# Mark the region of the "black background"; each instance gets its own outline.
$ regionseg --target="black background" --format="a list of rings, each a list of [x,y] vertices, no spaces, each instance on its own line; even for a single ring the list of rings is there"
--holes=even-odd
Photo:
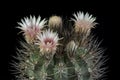
[[[22,36],[16,34],[20,31],[14,27],[18,26],[17,22],[20,22],[22,18],[26,17],[27,16],[34,15],[37,17],[39,14],[42,18],[46,18],[48,19],[51,15],[55,15],[55,14],[63,17],[64,18],[68,17],[68,18],[73,16],[71,15],[75,12],[81,11],[90,13],[91,14],[97,18],[96,22],[99,23],[93,31],[99,38],[99,40],[102,40],[103,38],[103,42],[101,46],[102,46],[108,49],[105,52],[105,54],[109,56],[109,62],[108,60],[107,65],[109,68],[108,79],[106,80],[118,80],[119,78],[118,73],[117,73],[119,69],[118,67],[119,63],[119,52],[117,52],[118,47],[118,42],[119,34],[116,32],[119,32],[118,29],[119,26],[117,22],[118,20],[117,21],[118,15],[117,17],[118,10],[115,3],[114,2],[96,1],[97,2],[91,1],[92,2],[84,1],[86,2],[78,1],[55,1],[51,2],[45,1],[42,2],[42,1],[37,2],[33,1],[31,3],[19,1],[15,3],[13,2],[12,4],[12,2],[8,5],[4,5],[2,9],[1,13],[4,13],[0,16],[4,19],[2,19],[2,24],[4,25],[0,26],[4,29],[1,29],[2,35],[1,33],[3,41],[5,41],[3,49],[4,52],[1,52],[2,55],[0,56],[1,58],[2,74],[4,74],[3,78],[9,78],[7,79],[1,79],[4,80],[11,80],[12,76],[8,70],[8,67],[11,65],[8,65],[12,58],[10,56],[15,54],[15,49],[17,44],[18,46],[18,38]],[[6,56],[8,57],[6,60]],[[5,66],[3,65],[4,63],[5,65]],[[2,45],[2,42],[1,43]]]

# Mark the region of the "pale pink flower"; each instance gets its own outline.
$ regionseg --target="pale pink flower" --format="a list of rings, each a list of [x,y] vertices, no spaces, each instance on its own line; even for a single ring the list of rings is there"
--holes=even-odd
[[[41,33],[42,31],[41,30],[45,25],[46,21],[47,22],[44,18],[42,21],[40,16],[36,19],[34,15],[34,17],[30,16],[30,18],[27,17],[21,20],[22,21],[17,24],[21,25],[17,28],[20,28],[24,34],[25,38],[28,43],[33,43],[36,38],[37,34]]]
[[[77,31],[84,30],[88,30],[94,27],[96,24],[94,21],[97,19],[91,15],[87,14],[89,13],[84,14],[83,12],[78,12],[76,15],[75,13],[73,14],[74,18],[70,18],[75,22],[75,30]]]
[[[49,29],[45,31],[41,34],[39,35],[38,36],[38,40],[39,40],[37,44],[38,46],[39,44],[40,52],[42,52],[42,54],[49,53],[55,53],[56,49],[57,49],[57,45],[59,45],[58,42],[59,38],[57,33],[52,31]]]

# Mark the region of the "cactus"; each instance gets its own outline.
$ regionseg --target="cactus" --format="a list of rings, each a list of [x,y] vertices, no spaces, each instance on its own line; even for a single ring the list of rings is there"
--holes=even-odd
[[[96,18],[91,15],[87,14],[89,13],[78,12],[73,14],[73,18],[70,19],[72,20],[64,20],[59,16],[51,16],[48,21],[45,19],[42,20],[40,16],[37,18],[34,16],[27,17],[21,20],[21,22],[18,22],[19,26],[18,28],[22,30],[21,31],[25,39],[20,41],[21,47],[17,50],[17,54],[16,59],[19,60],[13,63],[13,64],[17,71],[16,74],[16,79],[19,80],[102,80],[105,72],[106,68],[102,67],[102,66],[106,60],[103,56],[103,54],[104,50],[100,47],[100,43],[91,33],[91,29],[94,28],[97,23],[95,22]]]

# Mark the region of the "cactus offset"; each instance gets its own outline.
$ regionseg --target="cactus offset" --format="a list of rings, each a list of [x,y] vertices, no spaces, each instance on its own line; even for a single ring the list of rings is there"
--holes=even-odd
[[[58,16],[51,16],[49,20],[47,25],[47,20],[43,19],[42,21],[40,16],[37,20],[35,17],[30,16],[30,18],[24,18],[20,24],[19,22],[19,27],[22,31],[25,39],[25,41],[20,41],[21,43],[22,48],[18,49],[18,54],[17,59],[20,61],[17,63],[13,63],[14,67],[15,66],[19,73],[16,78],[22,80],[97,80],[101,80],[103,76],[105,68],[101,68],[101,67],[105,60],[104,61],[102,57],[103,55],[103,49],[99,47],[100,43],[96,40],[95,41],[93,35],[90,34],[92,28],[96,25],[95,20],[97,18],[95,18],[87,13],[85,14],[82,12],[78,12],[77,14],[73,14],[74,18],[71,18],[71,21],[62,21],[62,18]],[[71,24],[74,23],[73,25]]]

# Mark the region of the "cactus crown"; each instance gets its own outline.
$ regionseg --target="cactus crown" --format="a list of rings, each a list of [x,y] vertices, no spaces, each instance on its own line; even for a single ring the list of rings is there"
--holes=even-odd
[[[17,71],[16,74],[16,79],[21,80],[97,80],[101,80],[103,76],[105,68],[101,68],[102,64],[106,61],[102,59],[103,53],[103,49],[99,47],[100,43],[89,33],[91,33],[91,29],[95,27],[96,23],[95,20],[97,19],[91,15],[87,14],[89,13],[84,14],[83,12],[73,13],[73,18],[70,19],[72,20],[65,21],[64,19],[64,22],[60,16],[52,16],[48,21],[45,19],[41,20],[41,17],[35,18],[35,16],[30,16],[30,18],[27,17],[23,19],[18,23],[21,30],[25,39],[25,41],[20,41],[21,43],[22,48],[18,49],[17,51],[18,57],[17,55],[18,62],[13,63]]]

